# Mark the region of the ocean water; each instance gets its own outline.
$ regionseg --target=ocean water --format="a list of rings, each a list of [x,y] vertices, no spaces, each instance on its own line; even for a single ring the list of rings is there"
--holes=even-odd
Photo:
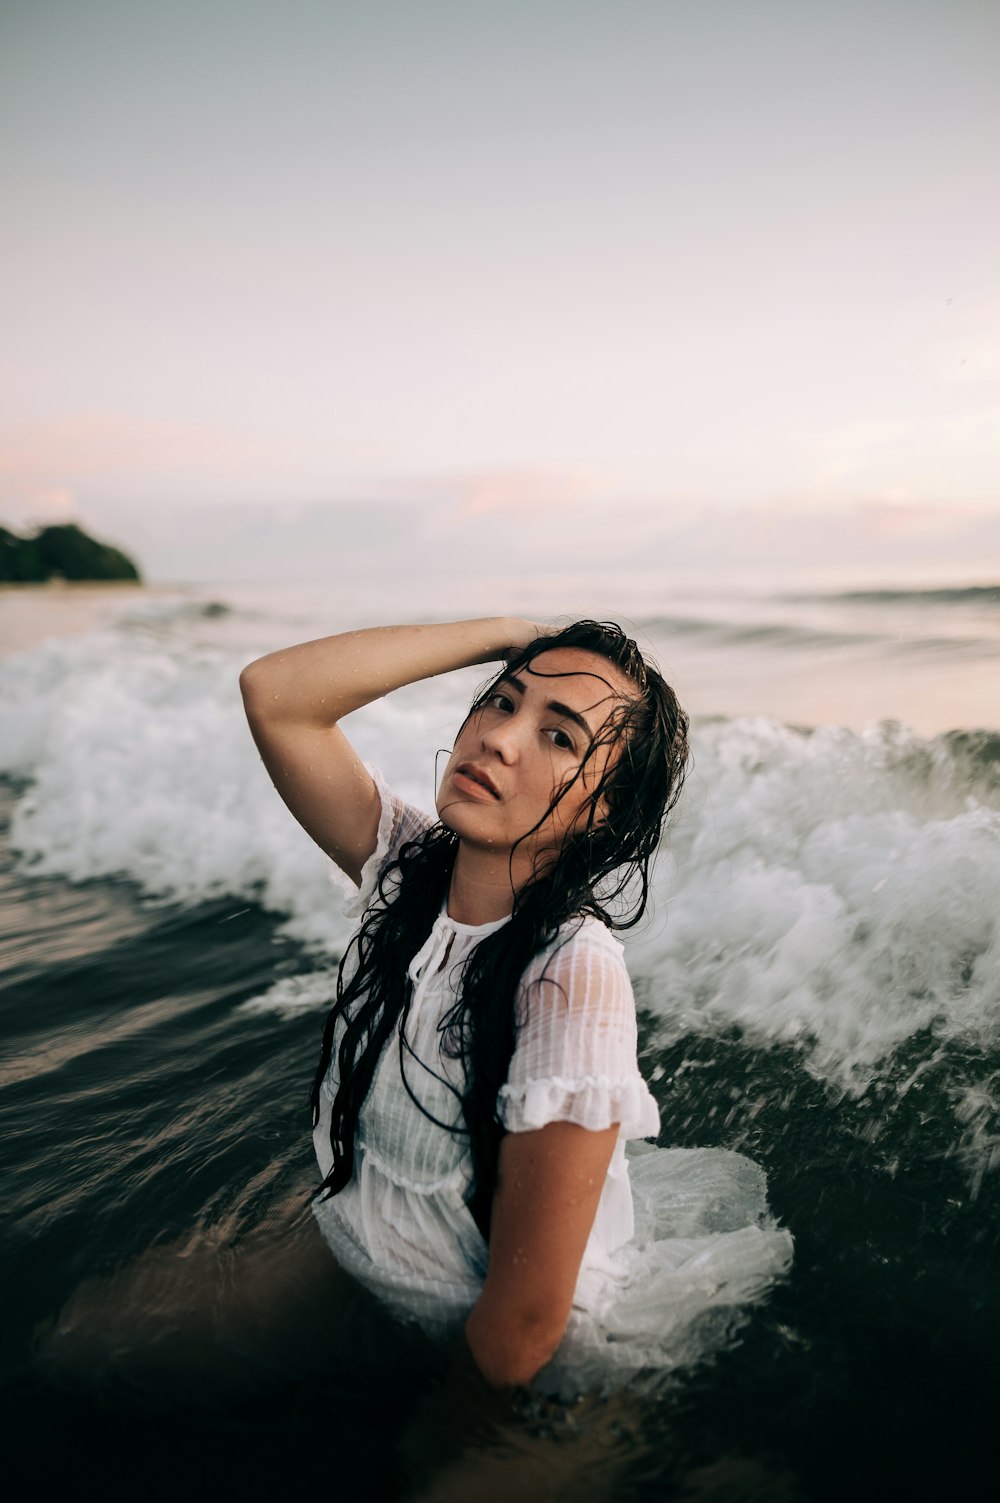
[[[0,594],[0,820],[4,1331],[1,1372],[9,1473],[62,1484],[97,1478],[108,1496],[260,1496],[301,1484],[347,1498],[821,1499],[857,1495],[965,1496],[993,1469],[1000,1119],[1000,588],[706,595],[643,579],[451,592],[440,614],[495,609],[625,616],[693,710],[694,767],[657,868],[652,911],[627,945],[640,1013],[641,1062],[660,1105],[664,1145],[737,1148],[766,1169],[772,1211],[796,1238],[792,1272],[699,1360],[650,1390],[493,1409],[444,1367],[442,1355],[338,1274],[304,1207],[315,1180],[306,1097],[346,930],[325,864],[273,793],[243,722],[236,677],[243,663],[274,647],[385,617],[374,602],[306,587],[6,591]],[[469,671],[405,690],[353,716],[353,740],[405,797],[430,808],[436,752],[447,747],[481,673]],[[393,601],[397,620],[427,614],[417,596]]]

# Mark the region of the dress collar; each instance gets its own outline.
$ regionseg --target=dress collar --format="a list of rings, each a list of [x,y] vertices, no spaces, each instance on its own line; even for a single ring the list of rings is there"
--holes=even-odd
[[[499,919],[484,924],[476,925],[465,924],[451,918],[447,911],[447,895],[444,900],[437,920],[437,924],[443,925],[456,934],[473,936],[480,938],[499,929],[510,921],[511,915],[507,915]]]

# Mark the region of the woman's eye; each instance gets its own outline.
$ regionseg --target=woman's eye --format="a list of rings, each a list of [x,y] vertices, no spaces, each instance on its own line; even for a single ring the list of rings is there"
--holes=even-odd
[[[497,708],[506,713],[513,711],[514,705],[512,698],[503,691],[497,691],[488,697],[487,703],[489,706]]]
[[[566,732],[559,728],[554,728],[549,733],[552,742],[558,749],[573,751],[574,747],[572,740]]]

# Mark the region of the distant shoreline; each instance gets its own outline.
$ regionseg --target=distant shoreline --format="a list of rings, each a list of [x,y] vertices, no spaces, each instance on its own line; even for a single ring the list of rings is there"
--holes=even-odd
[[[141,573],[133,559],[120,549],[93,538],[75,523],[46,525],[25,537],[0,526],[0,581],[6,584],[45,584],[57,580],[68,583],[141,582]]]
[[[0,591],[6,590],[23,592],[34,591],[48,592],[65,590],[74,591],[114,588],[148,589],[147,583],[141,579],[94,578],[90,579],[68,579],[54,574],[47,579],[38,581],[20,581],[0,580]]]

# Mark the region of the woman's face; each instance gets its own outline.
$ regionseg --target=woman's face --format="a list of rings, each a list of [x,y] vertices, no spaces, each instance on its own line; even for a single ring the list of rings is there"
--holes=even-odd
[[[535,657],[528,667],[513,672],[497,685],[486,704],[472,713],[460,731],[440,784],[436,805],[441,820],[466,842],[496,852],[507,851],[539,826],[517,851],[533,863],[538,854],[558,852],[567,833],[587,817],[585,806],[618,749],[613,745],[598,747],[577,778],[592,743],[611,714],[635,692],[629,680],[602,656],[579,648],[554,648]],[[567,790],[554,809],[547,813],[562,787]]]

